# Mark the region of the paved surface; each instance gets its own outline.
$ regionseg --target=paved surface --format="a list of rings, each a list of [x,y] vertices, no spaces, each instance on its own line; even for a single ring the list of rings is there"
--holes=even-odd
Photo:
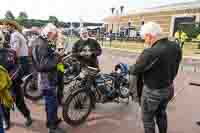
[[[184,61],[184,64],[191,64],[189,65],[184,65],[182,69],[186,72],[180,71],[177,77],[175,82],[176,92],[176,96],[172,103],[171,102],[168,108],[169,120],[169,133],[200,133],[200,127],[196,126],[195,122],[200,119],[200,105],[199,101],[200,95],[200,87],[192,86],[189,85],[190,82],[200,82],[200,73],[194,73],[193,65],[191,60],[187,61]],[[140,117],[140,111],[137,105],[133,103],[127,105],[123,103],[119,104],[103,104],[105,105],[98,104],[96,109],[92,113],[85,124],[79,127],[73,128],[63,122],[60,126],[65,129],[67,133],[143,133],[142,123]],[[45,126],[45,115],[44,106],[42,105],[35,104],[27,100],[27,104],[31,110],[34,121],[33,125],[29,128],[24,128],[24,119],[21,114],[17,110],[13,112],[11,117],[13,124],[13,128],[7,133],[47,133],[47,130]],[[114,65],[119,62],[127,62],[131,64],[135,62],[136,55],[132,53],[115,51],[105,50],[103,55],[100,59],[102,71],[107,72],[111,72]],[[61,113],[61,108],[60,111],[60,116],[62,116]]]

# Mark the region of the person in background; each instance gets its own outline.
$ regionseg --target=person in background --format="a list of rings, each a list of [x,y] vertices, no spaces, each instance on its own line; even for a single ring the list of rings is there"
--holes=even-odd
[[[3,125],[3,118],[5,117],[4,114],[4,108],[8,108],[10,109],[12,108],[13,100],[11,94],[10,96],[10,91],[12,84],[12,82],[8,72],[1,64],[0,66],[0,102],[1,100],[0,107],[0,133],[5,133]]]
[[[3,33],[3,23],[4,22],[0,21],[0,48],[3,48],[4,47],[5,37]]]
[[[57,96],[59,105],[63,104],[62,103],[63,94],[64,86],[64,64],[60,63],[57,65],[58,79],[58,89]],[[56,46],[56,52],[62,57],[64,57],[65,53],[65,48],[64,43],[65,45],[65,40],[64,36],[61,31],[58,33],[58,38],[56,42],[57,43]]]
[[[139,74],[143,76],[143,86],[141,100],[142,116],[144,128],[144,133],[155,133],[155,119],[160,133],[167,133],[168,124],[167,119],[167,115],[166,111],[168,103],[171,99],[173,97],[174,87],[173,83],[178,71],[179,67],[182,57],[182,51],[180,47],[177,43],[173,41],[169,41],[168,37],[164,37],[161,29],[159,24],[152,22],[147,22],[142,28],[141,32],[144,38],[145,43],[148,47],[141,54],[136,61],[136,64],[130,66],[130,74],[135,75]]]
[[[96,40],[89,38],[87,29],[86,28],[82,28],[80,32],[80,37],[81,37],[73,46],[72,51],[72,55],[73,53],[75,57],[80,61],[82,65],[85,65],[93,67],[99,68],[98,55],[99,57],[102,53],[102,50],[100,45]]]
[[[177,32],[175,34],[175,38],[178,42],[178,44],[179,42],[182,49],[183,47],[185,43],[185,42],[188,38],[187,34],[182,30],[177,30]]]
[[[0,34],[1,38],[0,43],[1,43],[1,47],[6,48],[10,48],[9,44],[10,42],[10,36],[11,36],[9,31],[7,29],[5,25],[3,20],[1,21],[0,22]]]
[[[0,29],[0,48],[3,48],[4,47],[5,37],[2,31]]]
[[[12,91],[15,98],[15,103],[20,112],[21,112],[26,119],[25,125],[28,127],[32,125],[32,120],[31,116],[30,111],[25,103],[24,98],[23,90],[21,87],[23,77],[29,73],[29,62],[28,51],[28,47],[26,43],[26,41],[24,37],[20,32],[21,32],[21,29],[19,25],[14,21],[8,20],[4,23],[7,29],[10,33],[11,34],[10,41],[10,48],[14,50],[16,53],[18,59],[18,63],[17,68],[19,71],[17,74],[16,78],[13,79],[13,87]],[[11,128],[10,127],[10,111],[5,111],[7,112],[6,115],[7,120],[6,121],[7,125],[7,129]]]
[[[197,37],[198,42],[199,40],[198,45],[199,50],[200,48],[200,33]],[[197,126],[199,126],[200,128],[200,120],[196,121]]]
[[[196,38],[198,42],[198,49],[200,49],[200,34],[198,34]]]

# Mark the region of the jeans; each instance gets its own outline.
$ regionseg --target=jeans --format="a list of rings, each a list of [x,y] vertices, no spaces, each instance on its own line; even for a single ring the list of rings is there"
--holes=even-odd
[[[0,105],[0,133],[5,133],[3,126],[3,117],[4,113],[3,115],[2,105]]]
[[[154,89],[150,89],[146,86],[145,85],[143,89],[142,100],[142,114],[145,133],[155,133],[155,121],[154,121],[155,119],[159,130],[159,133],[167,133],[167,129],[168,125],[167,120],[167,116],[166,109],[171,95],[170,91],[170,87],[160,89],[156,90]]]
[[[43,90],[43,94],[45,102],[45,107],[47,119],[47,127],[50,128],[56,128],[56,122],[58,119],[57,114],[58,104],[56,92],[53,90]]]
[[[56,128],[56,122],[58,119],[57,115],[58,105],[57,95],[56,91],[57,79],[57,72],[53,72],[49,73],[39,73],[39,78],[38,76],[39,84],[39,88],[42,89],[43,95],[45,102],[45,107],[47,119],[47,127],[50,128]]]

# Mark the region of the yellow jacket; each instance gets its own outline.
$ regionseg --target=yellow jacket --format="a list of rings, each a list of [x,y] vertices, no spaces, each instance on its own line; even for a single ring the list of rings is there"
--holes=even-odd
[[[0,66],[0,98],[1,104],[5,105],[6,107],[11,108],[13,104],[13,100],[11,94],[10,96],[10,91],[12,83],[11,79],[7,71],[4,67]]]

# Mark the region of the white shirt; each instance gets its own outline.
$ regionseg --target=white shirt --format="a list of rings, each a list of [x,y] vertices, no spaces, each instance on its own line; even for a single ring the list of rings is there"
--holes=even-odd
[[[26,40],[22,34],[16,31],[15,32],[11,34],[11,38],[10,43],[11,48],[15,50],[15,52],[18,48],[19,50],[18,56],[20,57],[24,56],[28,56],[28,45],[26,44]]]

